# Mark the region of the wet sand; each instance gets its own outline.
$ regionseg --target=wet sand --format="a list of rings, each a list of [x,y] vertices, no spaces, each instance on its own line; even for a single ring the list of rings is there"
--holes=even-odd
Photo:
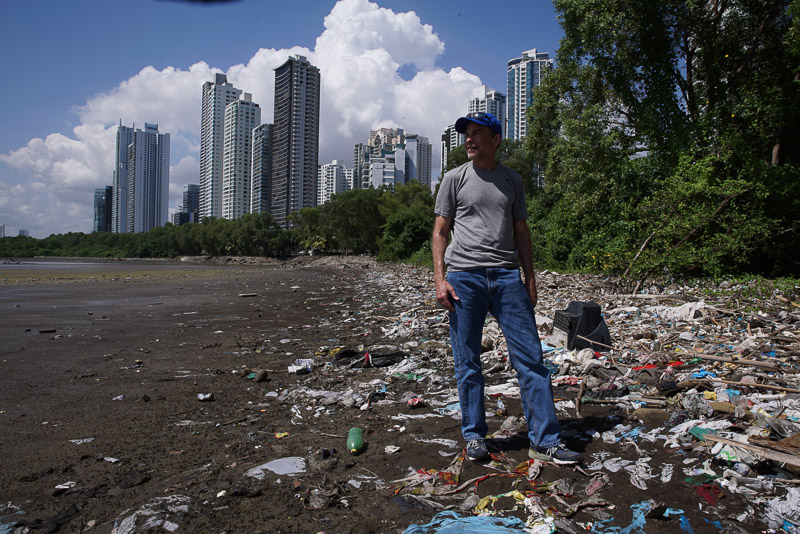
[[[429,274],[409,267],[380,265],[368,258],[281,262],[102,261],[97,264],[0,268],[0,456],[0,524],[26,526],[48,532],[139,532],[148,516],[165,530],[181,532],[403,532],[408,525],[426,523],[439,511],[435,502],[400,494],[390,483],[423,469],[444,469],[456,459],[462,447],[458,419],[435,415],[432,407],[411,410],[403,404],[378,402],[455,388],[443,324],[424,319],[442,315],[433,305]],[[695,532],[718,532],[705,521],[709,507],[683,479],[680,462],[695,452],[669,451],[654,443],[632,448],[574,439],[586,430],[602,432],[625,420],[625,414],[609,406],[584,406],[581,418],[558,412],[568,442],[588,455],[608,449],[633,461],[648,455],[659,455],[653,465],[674,464],[676,473],[669,483],[650,482],[650,493],[633,488],[625,471],[612,474],[596,505],[614,520],[605,524],[625,527],[635,521],[635,504],[649,498],[685,510]],[[423,375],[387,375],[384,369],[344,369],[333,365],[335,347],[381,347],[400,342],[387,334],[412,305],[422,317],[410,352],[433,372]],[[481,497],[531,489],[525,477],[498,474],[485,466],[462,462],[459,482],[473,481],[443,503],[457,509],[470,494]],[[560,498],[573,503],[591,478],[571,469],[546,466],[537,482],[543,494],[554,492],[550,482],[565,484]],[[260,479],[250,471],[269,461],[300,457],[306,466],[300,474],[281,474],[266,470]],[[496,451],[510,466],[525,461],[528,443],[513,437]],[[345,451],[344,436],[352,425],[364,429],[368,450],[355,457]],[[311,392],[336,391],[371,399],[369,409],[312,396]],[[746,498],[729,494],[714,518],[748,509]],[[298,358],[314,358],[320,365],[308,375],[289,374],[286,369]],[[587,507],[568,519],[576,532],[600,520]],[[646,533],[677,532],[678,521],[649,520]],[[522,415],[518,400],[505,398],[506,415]],[[493,506],[502,511],[513,508],[513,497],[501,497]],[[575,398],[576,387],[556,389],[558,399]],[[490,430],[498,430],[503,418],[491,417]],[[266,381],[255,382],[255,371],[266,371]],[[548,498],[546,505],[566,510],[559,501]],[[198,395],[213,394],[213,401],[198,401]],[[505,514],[526,517],[524,508]]]

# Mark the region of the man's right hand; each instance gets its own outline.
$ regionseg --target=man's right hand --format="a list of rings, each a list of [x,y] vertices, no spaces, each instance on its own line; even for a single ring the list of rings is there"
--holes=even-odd
[[[451,300],[460,300],[452,286],[445,280],[435,282],[436,298],[440,305],[449,312],[454,312],[455,310]]]

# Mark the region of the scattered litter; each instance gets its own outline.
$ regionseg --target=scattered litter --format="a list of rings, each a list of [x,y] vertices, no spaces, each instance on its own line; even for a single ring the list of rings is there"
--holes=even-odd
[[[304,288],[303,306],[324,306],[331,312],[318,321],[310,316],[294,325],[241,344],[225,354],[248,393],[248,406],[212,422],[177,419],[196,415],[174,414],[176,430],[200,435],[241,426],[243,450],[229,450],[232,465],[268,455],[305,454],[280,458],[248,469],[243,476],[263,481],[268,476],[309,475],[292,481],[303,509],[346,508],[359,498],[357,491],[389,491],[391,506],[426,510],[432,521],[407,527],[405,533],[501,532],[638,533],[650,530],[690,532],[708,530],[737,532],[776,529],[800,533],[800,490],[794,487],[800,477],[800,309],[776,296],[758,308],[743,296],[752,288],[740,287],[741,302],[677,283],[628,295],[605,277],[571,279],[548,271],[537,275],[541,296],[536,317],[565,443],[584,452],[584,462],[572,469],[527,459],[527,426],[520,405],[519,381],[496,317],[486,316],[481,345],[491,460],[465,467],[464,444],[457,432],[461,409],[453,373],[447,314],[432,301],[432,279],[426,271],[398,265],[376,275],[346,298],[332,299]],[[120,515],[114,532],[134,522],[153,521],[153,527],[168,531],[181,523],[163,502],[150,501],[150,508]],[[228,490],[201,488],[197,493],[220,499],[246,491],[232,484]],[[397,468],[397,474],[380,481],[375,461]],[[294,430],[285,432],[275,413],[288,413]],[[317,421],[328,424],[311,442],[304,441]],[[604,500],[618,494],[633,495],[623,505]],[[419,444],[428,444],[427,465],[420,465]],[[220,370],[209,369],[178,376],[210,376]],[[203,327],[231,329],[209,317]],[[679,509],[670,502],[677,487],[682,491]],[[569,286],[570,301],[561,298],[566,292],[547,289]],[[642,494],[665,501],[632,501]],[[200,393],[198,401],[213,400],[212,393]],[[314,331],[322,332],[310,347],[308,339]],[[188,497],[172,505],[189,507]],[[259,384],[270,379],[271,392]]]

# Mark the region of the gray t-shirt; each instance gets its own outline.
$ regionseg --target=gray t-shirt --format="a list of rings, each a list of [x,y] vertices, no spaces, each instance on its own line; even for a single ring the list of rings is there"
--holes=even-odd
[[[518,174],[501,165],[491,171],[474,167],[471,161],[446,173],[440,185],[435,204],[435,214],[453,219],[451,240],[445,252],[445,262],[449,270],[458,271],[484,267],[497,267],[518,268],[518,255],[513,237],[513,221],[527,219],[524,189],[521,178]]]

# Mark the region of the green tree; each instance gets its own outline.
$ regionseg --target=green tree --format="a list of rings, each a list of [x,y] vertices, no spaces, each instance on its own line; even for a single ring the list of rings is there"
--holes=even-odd
[[[433,207],[434,198],[429,187],[422,185],[418,180],[413,180],[406,184],[397,184],[391,189],[385,191],[380,198],[380,207],[383,217],[388,219],[391,215],[416,204]]]
[[[458,167],[469,161],[466,150],[466,148],[464,145],[460,145],[451,150],[448,155],[446,168],[444,170],[445,174],[448,171]]]
[[[321,216],[321,209],[318,207],[313,208],[307,207],[290,214],[289,219],[292,226],[292,233],[295,239],[303,249],[313,253],[314,249],[323,249],[333,245],[335,241],[333,237],[326,232],[326,225],[324,225]]]
[[[643,278],[664,268],[676,273],[712,274],[766,264],[768,270],[796,268],[800,252],[778,252],[797,239],[799,215],[796,189],[785,176],[796,176],[800,154],[800,87],[798,83],[797,0],[735,0],[633,3],[622,0],[554,0],[565,35],[557,54],[557,67],[538,88],[529,116],[528,154],[544,172],[545,190],[534,195],[530,204],[532,231],[543,239],[543,257],[561,267],[614,270]]]
[[[321,235],[331,236],[345,253],[359,254],[364,253],[378,253],[378,242],[385,219],[381,213],[380,203],[383,192],[370,187],[369,189],[356,189],[331,196],[331,200],[320,207],[320,217],[322,229]]]
[[[286,254],[291,238],[288,231],[282,229],[274,220],[271,214],[263,212],[256,214],[246,214],[229,224],[234,250],[237,255],[256,256],[278,256]],[[287,236],[281,236],[285,232]]]
[[[384,261],[395,261],[407,259],[414,253],[419,250],[423,243],[430,240],[434,219],[433,207],[422,202],[417,202],[412,205],[401,209],[389,216],[383,228],[383,232],[380,241],[380,251],[377,259]]]

